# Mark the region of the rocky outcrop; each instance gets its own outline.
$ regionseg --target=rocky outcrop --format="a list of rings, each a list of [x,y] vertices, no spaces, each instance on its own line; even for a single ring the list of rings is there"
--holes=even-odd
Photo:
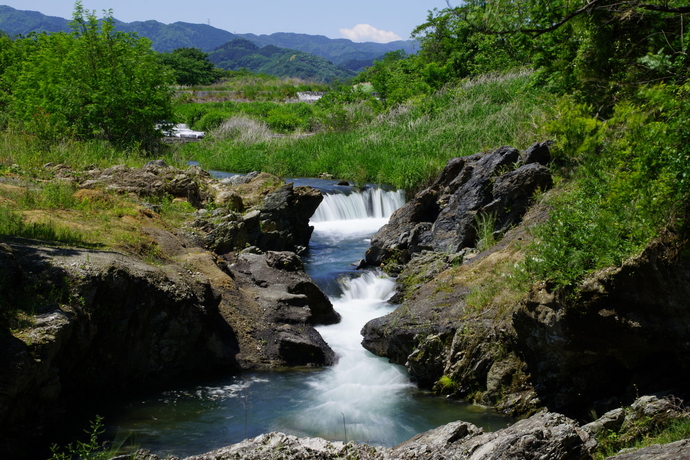
[[[690,362],[687,358],[690,352],[690,312],[687,308],[687,301],[690,297],[690,263],[682,252],[683,243],[675,235],[665,234],[650,245],[640,254],[626,261],[619,267],[606,269],[592,275],[578,286],[578,295],[556,294],[548,281],[535,285],[524,303],[516,313],[513,321],[519,343],[540,399],[551,408],[576,414],[584,407],[603,409],[632,397],[638,392],[651,393],[673,389],[678,394],[688,393],[690,378]]]
[[[127,200],[139,199],[142,205],[129,204],[135,212],[128,219],[136,230],[135,239],[144,237],[163,254],[152,266],[133,253],[39,246],[38,242],[12,241],[0,246],[0,305],[2,309],[0,343],[0,453],[22,452],[22,442],[42,434],[35,426],[51,427],[74,397],[82,405],[96,404],[103,394],[122,395],[184,377],[234,373],[244,369],[261,369],[290,366],[320,366],[335,363],[336,356],[313,326],[340,321],[331,304],[306,273],[298,256],[292,251],[307,245],[312,231],[307,222],[323,197],[311,188],[287,186],[272,175],[257,174],[239,184],[223,184],[195,166],[183,172],[158,161],[137,169],[123,166],[77,174],[66,167],[59,168],[59,177],[82,187],[76,194],[83,198],[109,196],[105,191],[128,194]],[[162,212],[156,198],[165,196],[188,202],[199,209],[196,214],[209,220],[209,232],[194,226],[190,232],[167,225],[156,213]],[[255,207],[244,215],[229,209],[251,206]],[[251,242],[263,245],[240,252]],[[27,313],[5,314],[16,310]]]
[[[261,204],[245,214],[230,211],[200,212],[199,217],[191,224],[191,228],[198,234],[205,246],[218,254],[224,254],[253,245],[263,251],[290,251],[300,254],[307,248],[314,227],[309,224],[309,220],[323,199],[322,193],[309,187],[296,187],[289,183],[268,194]]]
[[[453,255],[426,251],[413,255],[398,277],[400,293],[395,297],[401,304],[394,312],[366,323],[362,331],[364,347],[376,354],[406,367],[410,376],[420,387],[459,398],[475,400],[516,416],[534,413],[542,404],[530,383],[524,362],[516,345],[516,333],[512,325],[511,312],[515,305],[475,307],[471,302],[473,296],[485,290],[491,292],[495,279],[481,279],[502,270],[502,265],[511,267],[522,258],[516,247],[527,237],[526,228],[543,219],[541,209],[532,209],[522,218],[524,223],[509,230],[495,247],[482,251],[465,249]]]
[[[500,234],[520,221],[535,191],[549,189],[552,183],[550,172],[546,166],[550,160],[547,143],[534,145],[521,156],[519,150],[509,147],[502,147],[493,152],[451,159],[435,182],[428,188],[419,193],[392,216],[388,224],[372,237],[371,246],[366,255],[366,262],[374,266],[394,262],[403,264],[409,262],[413,254],[428,250],[455,254],[464,248],[475,246],[479,238],[478,229],[480,220],[490,227],[489,231]]]
[[[289,252],[269,252],[265,254],[258,254],[250,251],[246,251],[228,258],[231,263],[228,268],[233,273],[235,280],[245,287],[257,299],[267,318],[275,323],[298,324],[333,324],[339,322],[340,317],[333,309],[331,302],[304,271],[301,260],[296,254]]]
[[[424,460],[452,458],[460,460],[538,459],[561,460],[588,460],[592,458],[588,448],[589,437],[575,422],[559,414],[544,412],[519,422],[508,428],[493,433],[484,433],[482,429],[466,422],[454,422],[419,435],[393,448],[383,448],[354,443],[330,442],[320,438],[299,438],[281,433],[270,433],[204,454],[185,458],[185,460],[215,460],[241,458],[249,460],[296,459],[328,459],[357,458],[363,460],[417,459]],[[154,456],[145,456],[149,460],[159,460]]]
[[[451,458],[462,460],[520,459],[585,460],[600,458],[599,441],[609,442],[610,438],[621,439],[632,433],[628,441],[639,440],[659,429],[666,427],[671,420],[688,417],[688,413],[679,406],[680,401],[652,396],[643,396],[628,408],[620,408],[581,428],[577,422],[561,414],[543,411],[496,432],[487,432],[468,422],[456,421],[422,433],[392,448],[375,447],[364,444],[333,442],[318,438],[301,438],[277,432],[269,433],[203,454],[188,457],[183,460],[220,460],[240,458],[249,460],[290,459],[329,459],[355,458],[366,460],[430,460]],[[680,459],[690,458],[690,443],[686,440],[663,445],[657,445],[637,450],[631,450],[609,458],[625,460],[661,458]],[[141,460],[160,460],[157,456],[141,449],[134,458]],[[614,426],[610,424],[613,419],[619,420]],[[179,460],[176,456],[168,460]]]
[[[86,181],[66,167],[60,169],[60,179],[77,182],[82,189],[99,189],[109,192],[138,195],[141,199],[167,197],[187,201],[199,210],[197,219],[191,226],[192,231],[197,232],[199,241],[219,255],[254,245],[264,251],[289,251],[300,253],[306,249],[313,231],[308,222],[323,198],[320,192],[309,187],[295,187],[270,174],[257,173],[220,180],[213,179],[209,173],[194,165],[183,171],[167,165],[162,159],[147,163],[143,168],[133,168],[123,165],[114,166],[103,170],[93,170],[85,173]],[[157,213],[161,205],[148,204]],[[209,212],[206,207],[214,209]]]

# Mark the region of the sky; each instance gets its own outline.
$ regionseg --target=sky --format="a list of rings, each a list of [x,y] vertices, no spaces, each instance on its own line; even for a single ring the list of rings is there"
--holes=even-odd
[[[103,10],[112,10],[114,18],[126,22],[143,21],[153,19],[167,24],[179,21],[193,23],[202,23],[234,33],[269,34],[279,32],[289,32],[322,35],[332,38],[346,38],[358,42],[370,41],[383,43],[396,40],[407,40],[415,27],[425,22],[429,10],[447,8],[446,0],[349,0],[333,2],[310,0],[193,0],[82,0],[83,7],[88,10],[95,10],[100,18]],[[46,15],[70,19],[74,10],[75,0],[0,0],[2,4],[21,10],[37,11]]]

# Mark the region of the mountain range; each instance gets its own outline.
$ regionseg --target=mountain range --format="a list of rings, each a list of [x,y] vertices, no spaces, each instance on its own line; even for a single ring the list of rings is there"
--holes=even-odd
[[[320,78],[324,80],[341,79],[368,66],[376,59],[391,51],[403,50],[407,53],[415,53],[415,41],[396,41],[388,43],[359,43],[346,39],[331,39],[326,36],[291,33],[276,33],[268,35],[236,34],[204,24],[196,24],[181,22],[166,24],[154,20],[140,21],[128,23],[116,20],[116,30],[136,33],[151,40],[153,49],[160,52],[167,52],[177,48],[188,47],[198,48],[211,54],[210,59],[221,68],[236,69],[242,67],[252,70],[282,76],[296,76],[308,78],[309,71],[305,68],[315,65],[323,70],[330,66],[334,67],[326,72],[331,76]],[[33,32],[49,32],[70,31],[69,20],[32,11],[24,11],[0,4],[0,30],[12,36],[19,35],[27,35]],[[249,41],[256,46],[253,53],[244,53],[241,65],[228,59],[229,50],[238,46],[243,48],[242,42],[228,43],[239,39]],[[274,57],[282,62],[295,62],[294,56],[303,63],[301,75],[280,75],[281,62],[268,62]],[[300,53],[307,53],[321,58],[325,61],[305,56]],[[256,62],[248,56],[256,56]],[[285,61],[285,56],[293,60]]]

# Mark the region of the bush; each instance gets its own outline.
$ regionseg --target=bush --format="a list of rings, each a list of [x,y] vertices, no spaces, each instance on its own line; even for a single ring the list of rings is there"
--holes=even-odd
[[[676,116],[686,111],[685,91],[662,86],[641,91],[636,102],[622,102],[615,107],[614,116],[605,123],[585,115],[586,108],[572,104],[561,104],[559,114],[548,127],[556,136],[555,156],[563,167],[559,171],[573,180],[567,189],[549,199],[550,218],[535,230],[535,239],[525,263],[526,271],[535,279],[551,279],[560,287],[573,286],[591,271],[610,266],[615,266],[639,251],[666,226],[684,226],[686,217],[683,208],[690,197],[690,169],[688,141],[690,126],[686,118]]]

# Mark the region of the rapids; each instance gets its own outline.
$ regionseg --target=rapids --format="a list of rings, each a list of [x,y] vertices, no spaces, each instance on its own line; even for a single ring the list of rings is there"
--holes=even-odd
[[[107,421],[110,433],[129,438],[127,442],[146,448],[159,455],[173,454],[180,457],[202,453],[270,431],[279,431],[300,436],[317,436],[332,440],[348,440],[383,446],[393,446],[421,432],[455,420],[466,420],[491,431],[509,425],[509,420],[486,409],[423,393],[411,383],[404,368],[373,355],[362,347],[360,331],[367,321],[386,314],[396,307],[387,302],[394,292],[396,281],[379,272],[357,270],[353,264],[365,254],[370,238],[404,202],[404,193],[375,187],[358,190],[311,179],[295,180],[295,185],[310,185],[322,190],[326,196],[311,220],[315,228],[304,262],[306,270],[329,297],[342,317],[340,324],[318,327],[319,332],[339,356],[338,364],[324,369],[251,372],[217,381],[159,393],[130,404]]]

